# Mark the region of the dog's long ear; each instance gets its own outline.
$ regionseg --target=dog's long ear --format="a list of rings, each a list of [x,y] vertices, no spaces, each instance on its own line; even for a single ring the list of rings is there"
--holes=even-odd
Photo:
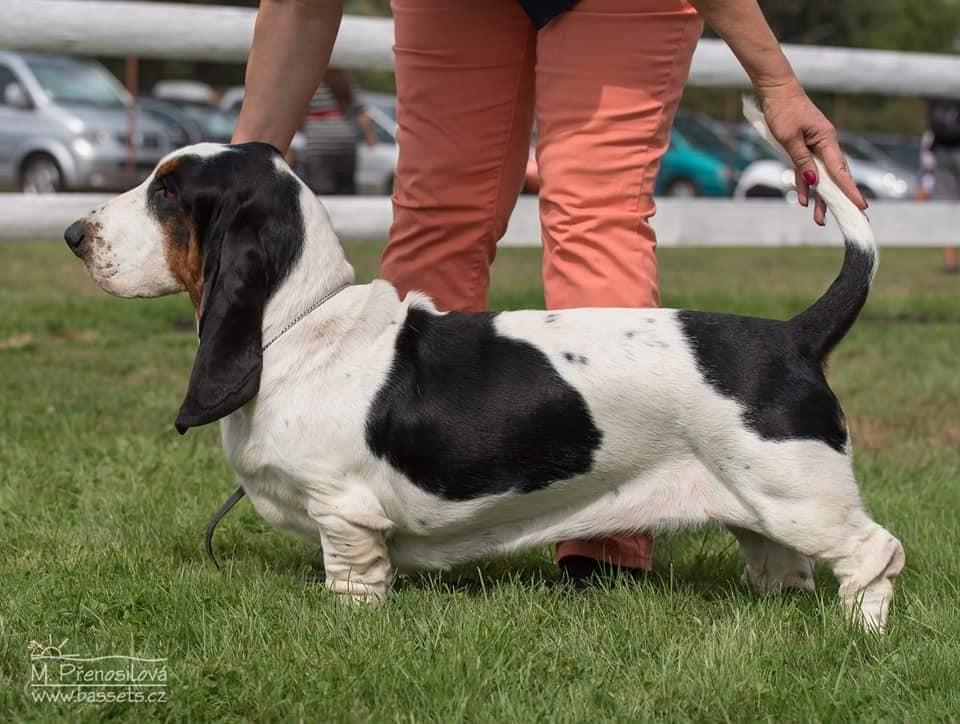
[[[299,259],[304,245],[304,222],[300,200],[301,184],[289,170],[278,165],[279,153],[266,144],[253,143],[230,147],[228,151],[204,161],[195,172],[191,191],[185,188],[184,203],[190,208],[193,230],[200,242],[203,264],[201,297],[198,311],[200,343],[185,396],[175,424],[181,435],[189,428],[214,422],[240,408],[258,394],[262,367],[263,318],[267,302]]]
[[[204,278],[199,329],[200,343],[192,370],[187,392],[175,423],[176,428],[182,435],[190,428],[216,421],[238,409],[255,396],[259,389],[262,364],[262,323],[264,310],[269,293],[268,271],[263,249],[254,230],[234,219],[225,231],[214,232],[205,247]]]

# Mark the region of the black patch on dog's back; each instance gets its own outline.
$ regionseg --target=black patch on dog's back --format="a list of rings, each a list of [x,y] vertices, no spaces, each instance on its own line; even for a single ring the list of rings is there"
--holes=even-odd
[[[491,313],[441,315],[412,307],[397,338],[394,362],[387,378],[373,402],[366,421],[366,442],[373,453],[391,464],[423,490],[450,500],[467,500],[507,491],[530,492],[589,471],[602,438],[580,393],[563,380],[546,356],[533,345],[497,335]]]
[[[836,398],[824,378],[820,361],[801,354],[785,323],[779,321],[728,315],[684,311],[677,314],[681,327],[695,354],[697,365],[707,381],[721,394],[738,402],[744,407],[744,422],[766,440],[814,439],[822,441],[842,453],[848,439],[842,411]]]

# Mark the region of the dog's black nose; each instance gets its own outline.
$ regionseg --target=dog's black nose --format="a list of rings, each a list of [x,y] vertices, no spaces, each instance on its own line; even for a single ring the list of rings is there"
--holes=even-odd
[[[77,220],[67,228],[64,234],[65,241],[74,253],[79,256],[81,247],[86,238],[85,229],[85,224],[83,220]]]

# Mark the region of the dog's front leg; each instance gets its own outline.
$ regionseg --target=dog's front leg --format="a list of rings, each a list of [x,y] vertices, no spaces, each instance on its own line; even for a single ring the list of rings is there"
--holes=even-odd
[[[394,577],[394,570],[390,561],[383,532],[354,524],[339,518],[326,518],[323,522],[321,536],[327,589],[356,602],[376,605],[384,600]]]

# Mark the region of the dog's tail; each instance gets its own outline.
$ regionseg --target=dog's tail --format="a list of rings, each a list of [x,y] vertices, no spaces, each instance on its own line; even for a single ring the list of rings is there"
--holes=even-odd
[[[819,360],[823,360],[850,329],[865,303],[878,265],[878,252],[872,229],[866,216],[843,192],[828,174],[820,160],[815,159],[819,180],[816,190],[836,220],[844,237],[845,253],[839,274],[824,294],[810,307],[787,322],[803,351]],[[769,131],[762,114],[750,98],[744,98],[743,111],[748,121],[768,143],[788,157]]]

